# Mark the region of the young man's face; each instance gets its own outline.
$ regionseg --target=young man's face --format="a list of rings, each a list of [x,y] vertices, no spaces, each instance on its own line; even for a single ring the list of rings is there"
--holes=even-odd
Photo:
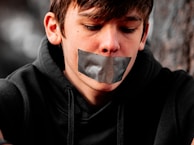
[[[65,33],[65,37],[62,37],[62,46],[64,51],[65,65],[65,70],[64,72],[71,82],[80,89],[87,89],[87,88],[99,91],[111,91],[117,87],[124,79],[131,69],[134,63],[138,51],[143,49],[146,40],[147,30],[142,38],[143,30],[143,18],[135,11],[130,12],[125,16],[121,18],[117,19],[113,19],[109,21],[105,22],[99,19],[91,19],[95,12],[95,8],[90,9],[79,12],[79,8],[71,5],[67,11],[65,19],[64,27]],[[78,50],[96,54],[103,56],[110,57],[129,57],[130,61],[122,78],[122,80],[113,83],[101,82],[79,72],[78,69]],[[90,60],[88,58],[88,64],[90,64]],[[120,65],[119,63],[116,65]]]

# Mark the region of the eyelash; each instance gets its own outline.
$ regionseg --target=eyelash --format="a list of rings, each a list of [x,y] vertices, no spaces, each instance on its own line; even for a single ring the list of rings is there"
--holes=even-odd
[[[101,25],[84,25],[87,30],[94,31],[100,30],[102,27]]]
[[[120,30],[125,33],[130,34],[135,32],[136,28],[130,28],[124,27],[120,27]]]
[[[90,31],[97,31],[101,29],[103,27],[100,25],[84,25],[85,28]],[[135,32],[136,28],[131,29],[126,27],[120,27],[119,29],[123,32],[129,34]]]

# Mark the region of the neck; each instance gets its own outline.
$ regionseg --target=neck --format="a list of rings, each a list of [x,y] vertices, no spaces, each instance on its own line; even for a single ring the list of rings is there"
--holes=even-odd
[[[67,78],[74,86],[82,95],[87,102],[92,105],[96,106],[100,106],[107,103],[111,98],[110,93],[109,91],[102,91],[96,90],[89,86],[84,83],[78,79],[75,78],[77,77],[69,77],[68,72],[67,74],[64,70],[64,73]]]
[[[111,100],[111,96],[109,94],[111,93],[105,92],[101,92],[94,90],[90,89],[90,88],[80,89],[78,87],[79,92],[82,94],[89,104],[96,106],[100,106],[105,104]]]

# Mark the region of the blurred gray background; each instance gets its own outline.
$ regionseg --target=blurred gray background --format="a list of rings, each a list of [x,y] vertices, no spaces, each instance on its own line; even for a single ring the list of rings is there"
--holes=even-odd
[[[44,15],[48,10],[49,4],[49,0],[1,0],[0,5],[0,73],[0,77],[4,77],[19,67],[33,61],[36,57],[40,42],[45,33],[44,32],[43,21]],[[190,74],[194,76],[194,0],[155,0],[154,10],[150,19],[151,27],[149,36],[149,40],[151,45],[150,47],[153,52],[155,56],[164,66],[168,67],[173,70],[176,69],[183,69],[190,73]]]
[[[44,15],[48,10],[49,4],[49,0],[1,0],[0,5],[0,61],[0,77],[4,77],[19,67],[33,61],[36,57],[38,48],[39,48],[40,42],[45,33],[44,32],[43,21]]]

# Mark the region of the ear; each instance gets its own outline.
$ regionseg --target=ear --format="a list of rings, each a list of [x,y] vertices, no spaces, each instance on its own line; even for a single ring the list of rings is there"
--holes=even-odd
[[[60,29],[58,22],[55,17],[54,13],[50,12],[49,12],[45,15],[44,20],[44,25],[46,34],[48,39],[51,44],[55,45],[59,45],[61,43],[62,37]]]
[[[148,22],[145,26],[142,38],[140,44],[139,49],[140,51],[144,49],[146,41],[148,36],[149,24]]]

